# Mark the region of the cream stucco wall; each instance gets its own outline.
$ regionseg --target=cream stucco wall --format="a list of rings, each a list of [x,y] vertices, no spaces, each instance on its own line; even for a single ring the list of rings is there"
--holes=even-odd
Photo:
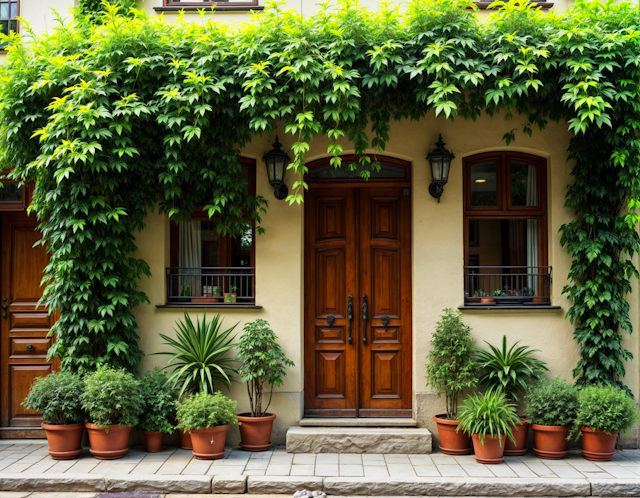
[[[517,120],[505,123],[501,116],[480,118],[474,123],[460,119],[452,122],[430,115],[419,122],[404,121],[392,124],[390,139],[385,154],[412,162],[413,356],[414,415],[421,424],[435,431],[431,418],[437,411],[442,411],[442,402],[425,384],[425,358],[430,346],[429,341],[439,316],[445,307],[456,308],[463,304],[463,242],[462,159],[467,156],[492,150],[522,151],[546,158],[548,162],[548,217],[549,263],[553,268],[552,303],[560,306],[561,310],[464,310],[464,317],[479,345],[485,340],[495,344],[506,334],[510,342],[518,341],[541,350],[538,356],[547,362],[551,376],[560,375],[570,381],[578,356],[578,348],[573,336],[573,328],[564,317],[569,305],[561,293],[570,265],[570,258],[560,246],[559,227],[571,219],[571,213],[563,207],[567,184],[571,182],[566,150],[570,136],[564,124],[550,124],[546,130],[534,132],[532,137],[518,136],[512,146],[506,147],[502,139],[504,132],[520,124]],[[265,318],[278,335],[287,354],[297,365],[289,371],[284,385],[274,397],[273,409],[278,415],[274,440],[282,443],[287,426],[296,424],[302,414],[304,381],[303,376],[303,206],[290,206],[274,199],[260,156],[269,149],[273,136],[258,136],[242,154],[257,159],[257,193],[269,199],[270,207],[262,222],[267,233],[256,239],[256,294],[261,310],[208,310],[209,314],[220,311],[227,325]],[[182,310],[158,309],[155,305],[164,303],[164,267],[168,265],[169,224],[163,216],[155,214],[149,217],[146,230],[138,236],[139,255],[150,263],[153,277],[140,283],[153,305],[140,307],[136,312],[140,325],[143,349],[148,355],[161,349],[158,333],[173,334],[174,322],[181,317]],[[425,156],[438,137],[439,132],[456,156],[452,163],[449,181],[439,204],[428,193],[430,174]],[[628,364],[625,382],[639,395],[638,332],[625,336],[624,344],[637,358]],[[312,140],[308,161],[326,156],[327,139],[321,137]],[[247,408],[245,387],[235,384],[229,394],[239,401],[239,410]],[[148,356],[142,361],[142,369],[164,365],[164,357]],[[638,330],[638,306],[635,297],[631,302],[631,314],[634,330]],[[280,135],[285,149],[290,149],[292,139]],[[290,187],[295,179],[289,171],[287,181]],[[344,143],[345,154],[352,151],[348,143]],[[633,296],[637,291],[637,282],[633,282]],[[190,313],[201,315],[201,310]]]

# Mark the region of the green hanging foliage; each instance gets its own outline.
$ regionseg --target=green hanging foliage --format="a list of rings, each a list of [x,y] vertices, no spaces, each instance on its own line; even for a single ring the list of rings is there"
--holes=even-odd
[[[565,291],[574,304],[567,315],[575,324],[582,357],[575,373],[585,382],[619,383],[631,354],[621,346],[622,333],[631,331],[626,295],[637,272],[629,257],[638,253],[637,217],[639,176],[639,12],[634,4],[578,0],[567,13],[542,13],[528,4],[509,3],[481,24],[464,0],[412,0],[404,10],[385,1],[372,13],[353,0],[340,0],[336,8],[327,4],[314,16],[304,17],[275,1],[245,24],[233,26],[207,19],[169,23],[134,9],[122,16],[121,6],[105,3],[98,23],[84,15],[46,36],[23,40],[15,35],[0,76],[0,161],[13,178],[37,181],[33,202],[52,261],[47,269],[44,303],[61,312],[53,331],[58,337],[49,354],[60,354],[64,370],[83,371],[105,364],[135,369],[140,356],[137,329],[131,310],[147,299],[136,284],[150,269],[136,256],[135,231],[143,229],[145,217],[155,206],[174,220],[186,217],[197,205],[204,205],[222,233],[239,233],[243,210],[259,221],[267,200],[247,195],[238,159],[239,151],[255,136],[278,129],[294,137],[292,168],[299,176],[287,201],[300,204],[304,188],[305,158],[311,138],[322,134],[331,140],[327,151],[335,167],[343,167],[339,158],[347,141],[367,165],[366,151],[384,152],[392,119],[422,119],[429,113],[450,118],[476,119],[482,114],[527,117],[521,132],[530,134],[551,120],[564,122],[575,135],[569,146],[575,182],[568,191],[567,207],[575,212],[575,221],[562,227],[562,241],[574,260]],[[505,143],[515,140],[515,130],[505,122]],[[363,176],[379,166],[373,161]]]

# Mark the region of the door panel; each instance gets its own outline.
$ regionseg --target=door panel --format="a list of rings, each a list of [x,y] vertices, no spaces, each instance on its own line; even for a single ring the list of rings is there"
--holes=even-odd
[[[310,416],[341,416],[350,417],[411,416],[411,242],[410,197],[406,185],[381,188],[371,184],[358,182],[350,186],[335,188],[311,186],[305,205],[305,415]],[[349,334],[348,306],[352,302],[351,333]]]
[[[2,214],[2,247],[1,282],[2,316],[0,324],[1,351],[0,356],[1,385],[2,389],[0,423],[3,427],[12,426],[39,426],[42,418],[38,413],[24,409],[21,405],[36,377],[47,375],[57,366],[53,361],[46,361],[47,351],[52,341],[47,335],[53,323],[53,317],[49,316],[45,308],[35,306],[42,295],[43,288],[40,284],[44,269],[48,262],[48,257],[44,246],[33,246],[42,236],[36,231],[37,221],[34,217],[29,217],[24,213],[6,213]]]

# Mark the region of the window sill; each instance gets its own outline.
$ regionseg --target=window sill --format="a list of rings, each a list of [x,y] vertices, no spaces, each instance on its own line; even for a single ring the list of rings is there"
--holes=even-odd
[[[224,5],[202,6],[162,6],[154,7],[155,12],[173,12],[177,13],[183,11],[187,13],[191,12],[196,13],[200,11],[231,12],[239,12],[260,11],[264,10],[264,6],[258,5]]]
[[[458,307],[459,310],[465,310],[463,311],[474,310],[490,311],[493,310],[510,310],[533,311],[538,311],[561,310],[561,306],[547,305],[531,306],[533,305],[487,305],[485,306],[481,305],[473,306],[463,305]]]
[[[497,10],[494,8],[488,8],[493,2],[478,1],[480,2],[474,2],[478,9],[483,10]],[[542,9],[550,9],[554,7],[554,3],[550,2],[533,2],[535,7]]]
[[[214,303],[168,303],[170,304],[156,305],[156,308],[165,309],[207,309],[211,308],[220,309],[262,309],[262,306],[257,305],[253,304],[236,304]]]

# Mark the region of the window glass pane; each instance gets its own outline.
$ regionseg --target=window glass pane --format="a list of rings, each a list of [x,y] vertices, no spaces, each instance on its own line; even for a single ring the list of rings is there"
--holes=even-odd
[[[536,206],[537,204],[536,166],[515,162],[511,164],[511,206]]]
[[[540,279],[536,275],[547,270],[538,268],[539,263],[538,256],[539,252],[538,219],[483,219],[481,220],[469,220],[469,240],[467,249],[470,265],[479,267],[469,270],[474,276],[467,281],[467,297],[480,297],[482,293],[492,297],[498,292],[511,297],[528,297],[539,294]]]
[[[311,170],[310,179],[314,180],[321,179],[358,179],[362,178],[361,171],[370,171],[372,179],[405,178],[405,169],[387,164],[380,164],[380,171],[373,171],[371,166],[365,166],[358,164],[355,170],[351,170],[348,163],[344,162],[339,169],[332,166]]]
[[[6,35],[10,34],[9,33],[9,25],[8,27],[9,22],[7,21],[0,21],[0,32]]]
[[[200,221],[202,229],[202,267],[210,267],[225,266],[220,264],[219,243],[219,236],[213,223],[209,221]]]
[[[9,17],[9,3],[5,2],[0,2],[0,18],[4,19],[8,19]]]
[[[231,251],[231,267],[251,267],[251,251],[253,243],[253,231],[251,222],[247,221],[245,224],[245,228],[242,234],[237,236],[230,241]]]
[[[22,192],[23,188],[19,187],[17,183],[5,183],[0,190],[0,202],[22,202],[23,198]]]
[[[12,4],[11,2],[10,10],[11,18],[16,18],[17,16],[17,2],[13,2]]]
[[[471,206],[497,206],[498,199],[497,184],[497,167],[495,162],[471,165],[470,169],[470,178]]]

